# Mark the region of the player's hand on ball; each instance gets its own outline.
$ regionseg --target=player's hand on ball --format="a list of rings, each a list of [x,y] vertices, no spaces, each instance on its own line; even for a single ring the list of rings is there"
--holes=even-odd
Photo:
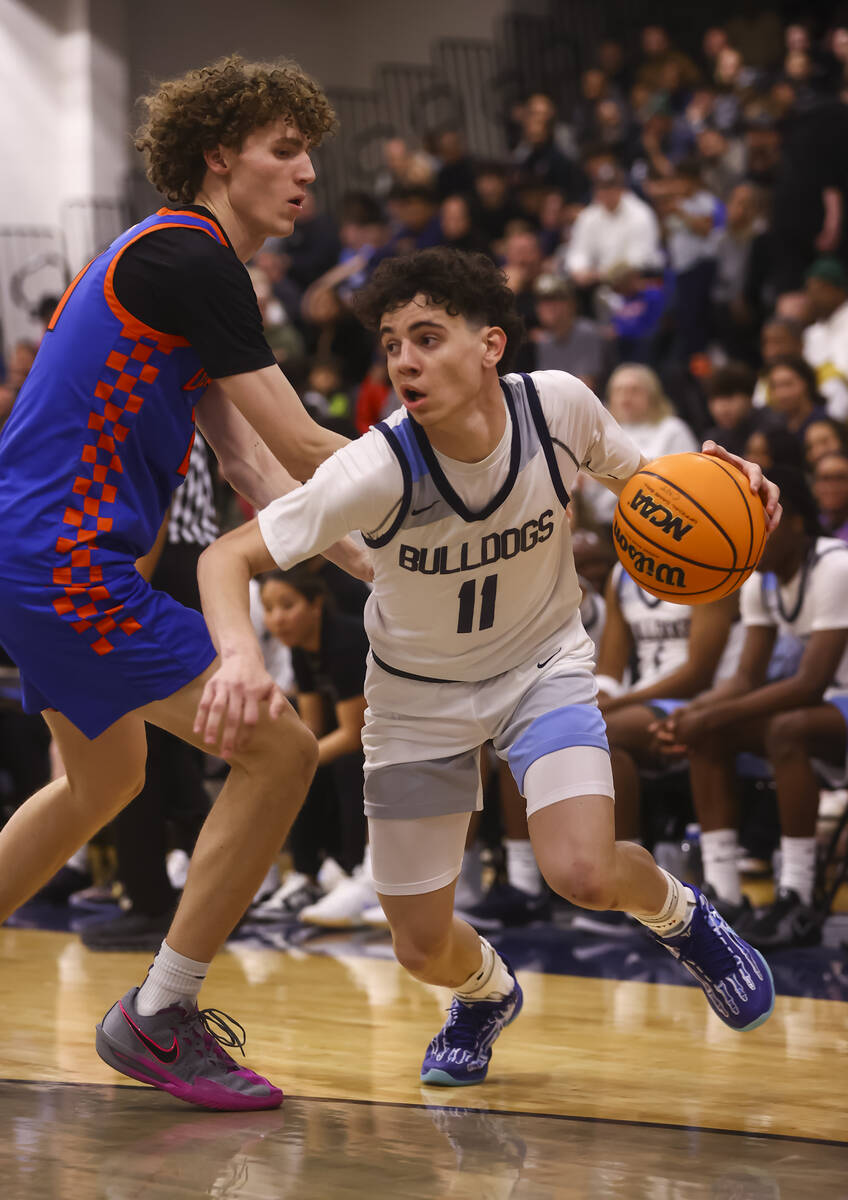
[[[768,532],[770,533],[778,526],[782,513],[782,509],[779,499],[780,495],[779,488],[764,476],[761,468],[756,464],[731,453],[713,441],[708,440],[703,443],[701,453],[723,459],[743,472],[748,478],[752,493],[761,495],[768,519]]]
[[[281,714],[287,702],[285,696],[265,669],[261,658],[243,654],[236,654],[224,659],[205,685],[194,722],[194,732],[202,735],[205,745],[214,746],[220,741],[219,752],[225,760],[236,750],[244,747],[248,742],[251,729],[258,723],[261,703],[267,701],[272,720]]]

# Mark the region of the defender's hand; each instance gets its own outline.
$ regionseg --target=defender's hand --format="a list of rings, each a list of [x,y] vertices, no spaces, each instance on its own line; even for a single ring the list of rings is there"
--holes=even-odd
[[[237,749],[243,748],[248,742],[251,730],[258,722],[260,704],[267,701],[272,719],[277,718],[283,711],[287,702],[283,693],[265,669],[260,658],[238,654],[222,661],[220,667],[205,685],[194,722],[194,732],[202,735],[206,745],[213,747],[220,741],[219,753],[226,759]]]

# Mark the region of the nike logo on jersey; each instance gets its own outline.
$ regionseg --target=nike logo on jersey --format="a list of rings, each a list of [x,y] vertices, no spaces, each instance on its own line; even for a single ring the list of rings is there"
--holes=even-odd
[[[551,660],[557,656],[561,649],[561,647],[557,647],[553,653],[547,658],[541,662],[536,663],[539,669],[543,669]]]
[[[179,1057],[179,1047],[175,1034],[171,1047],[166,1049],[159,1045],[145,1034],[133,1021],[121,1004],[121,1011],[127,1023],[144,1046],[162,1063],[172,1063]]]
[[[434,501],[429,504],[420,508],[411,510],[411,516],[418,515],[427,511],[436,505],[438,501]]]

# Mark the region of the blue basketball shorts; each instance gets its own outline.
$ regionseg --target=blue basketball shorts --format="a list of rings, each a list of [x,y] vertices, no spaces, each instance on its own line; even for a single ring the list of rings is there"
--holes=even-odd
[[[78,594],[40,582],[12,580],[0,569],[0,642],[20,671],[23,709],[31,713],[54,709],[68,718],[87,738],[94,739],[122,716],[153,701],[167,698],[199,676],[214,660],[216,652],[201,614],[151,587],[132,566],[104,569],[102,580]]]

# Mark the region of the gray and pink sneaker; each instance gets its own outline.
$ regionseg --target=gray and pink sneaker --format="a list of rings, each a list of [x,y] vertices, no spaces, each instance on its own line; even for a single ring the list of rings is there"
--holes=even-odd
[[[237,1111],[279,1108],[284,1094],[262,1077],[233,1060],[223,1046],[238,1048],[243,1053],[245,1031],[239,1023],[215,1009],[184,1008],[175,1004],[150,1016],[141,1016],[136,1009],[137,988],[133,988],[108,1011],[96,1029],[96,1051],[107,1064],[127,1076],[161,1089],[186,1102],[214,1110]]]

